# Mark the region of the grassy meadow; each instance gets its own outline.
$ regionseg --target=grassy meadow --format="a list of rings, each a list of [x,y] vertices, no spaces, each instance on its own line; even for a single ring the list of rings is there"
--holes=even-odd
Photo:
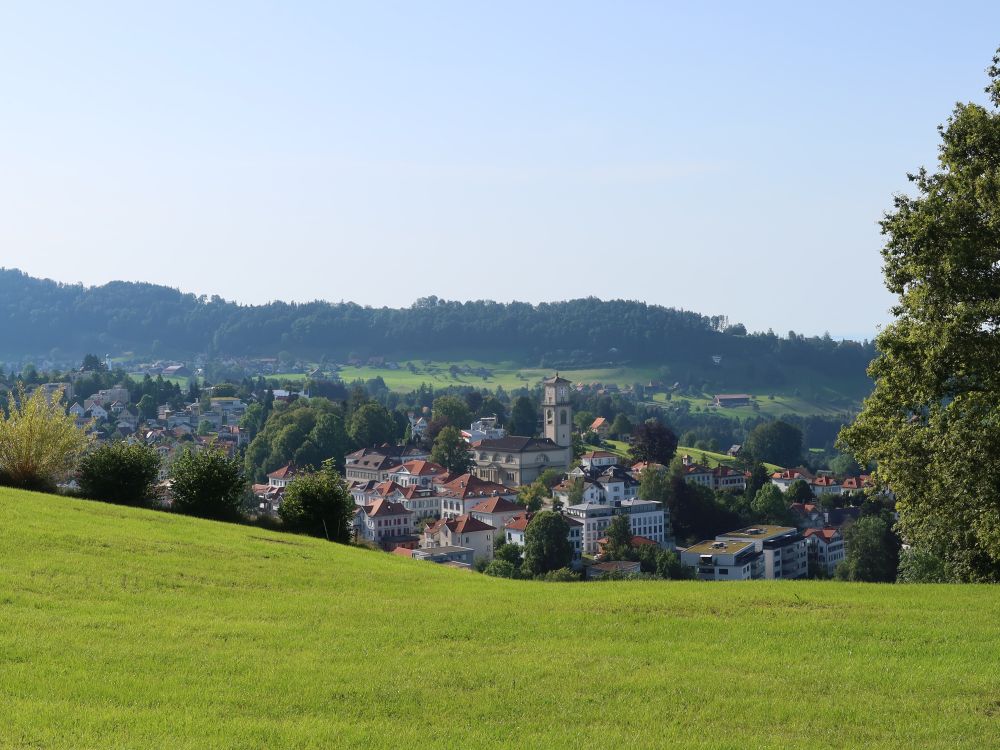
[[[785,415],[838,417],[852,410],[836,406],[822,400],[792,395],[754,393],[758,409],[748,406],[721,408],[712,406],[714,394],[703,394],[696,396],[672,394],[669,402],[665,393],[658,393],[653,396],[653,402],[661,405],[683,401],[689,403],[692,409],[696,407],[724,417],[744,419],[753,416],[763,416],[780,417]]]
[[[502,580],[318,540],[146,511],[0,489],[0,747],[89,748],[578,747],[685,748],[890,747],[991,747],[1000,733],[1000,588],[984,586],[897,586],[812,582],[626,582],[555,584]]]

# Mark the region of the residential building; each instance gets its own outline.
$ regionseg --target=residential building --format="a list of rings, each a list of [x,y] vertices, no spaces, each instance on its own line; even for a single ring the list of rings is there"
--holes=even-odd
[[[619,464],[620,458],[615,454],[607,451],[599,450],[584,453],[580,459],[581,466],[586,470],[591,470],[599,468],[615,466]]]
[[[386,479],[404,487],[415,486],[427,488],[432,486],[435,481],[440,480],[448,476],[447,470],[441,465],[425,460],[416,460],[400,464],[388,470]]]
[[[763,567],[763,554],[756,549],[753,541],[736,541],[706,540],[680,551],[680,560],[682,564],[695,570],[699,580],[743,580],[762,577]]]
[[[497,529],[503,529],[509,520],[525,512],[524,506],[503,497],[494,497],[479,502],[470,509],[469,514],[474,518],[490,525]]]
[[[415,547],[419,540],[413,535],[414,527],[414,514],[401,504],[379,498],[370,505],[356,508],[354,523],[357,537],[375,544],[389,551],[399,546]]]
[[[473,507],[486,500],[494,498],[502,498],[513,502],[517,496],[517,490],[497,483],[484,480],[473,474],[469,473],[452,478],[442,484],[435,484],[436,495],[441,499],[441,516],[447,518],[454,518],[469,513]]]
[[[716,536],[716,541],[752,542],[757,552],[762,552],[764,561],[763,577],[767,579],[791,579],[805,577],[808,573],[808,567],[806,542],[802,534],[796,528],[770,525],[761,525],[748,527]]]
[[[408,461],[427,460],[430,455],[425,451],[416,447],[383,445],[375,447],[359,449],[345,456],[345,478],[349,481],[365,481],[374,480],[378,482],[385,481],[394,468]]]
[[[589,425],[589,431],[598,435],[602,440],[608,438],[610,434],[611,426],[610,422],[605,417],[598,417]]]
[[[808,561],[814,565],[816,570],[820,571],[829,576],[833,576],[837,567],[846,557],[846,549],[843,535],[839,529],[833,528],[809,528],[804,531],[803,535],[807,543]]]
[[[645,536],[665,548],[670,548],[672,544],[669,526],[669,513],[660,502],[631,499],[608,504],[583,503],[566,507],[563,512],[566,517],[575,519],[582,524],[582,553],[588,555],[597,555],[599,540],[606,536],[606,529],[615,515],[625,514],[629,516],[632,535]]]
[[[481,442],[483,440],[494,440],[501,439],[507,436],[506,430],[498,425],[497,417],[492,416],[490,417],[484,417],[472,423],[468,429],[462,431],[462,435],[469,444]]]
[[[474,550],[474,560],[493,560],[493,541],[498,529],[467,514],[451,519],[443,518],[426,527],[420,547],[424,549],[442,547],[466,547]]]
[[[475,550],[469,547],[455,546],[440,546],[440,547],[412,549],[408,554],[413,559],[428,561],[463,568],[471,569],[475,559]]]

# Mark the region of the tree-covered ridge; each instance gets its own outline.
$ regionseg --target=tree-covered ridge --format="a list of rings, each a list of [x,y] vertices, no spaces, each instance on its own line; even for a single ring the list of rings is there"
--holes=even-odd
[[[283,349],[301,356],[345,356],[351,352],[399,357],[461,355],[487,351],[497,357],[527,361],[547,357],[554,361],[622,361],[689,364],[702,368],[740,368],[743,382],[768,382],[785,367],[803,367],[833,378],[864,379],[863,372],[875,352],[869,342],[837,342],[828,337],[778,336],[771,332],[748,334],[742,324],[730,325],[724,316],[711,316],[635,301],[588,298],[534,305],[520,302],[502,303],[481,300],[461,302],[426,297],[406,308],[373,308],[345,302],[273,303],[256,306],[241,305],[216,297],[198,296],[147,283],[115,282],[93,288],[33,278],[17,270],[0,269],[0,354],[40,354],[56,348],[72,355],[92,351],[129,350],[177,357],[197,353],[234,355],[271,355]]]

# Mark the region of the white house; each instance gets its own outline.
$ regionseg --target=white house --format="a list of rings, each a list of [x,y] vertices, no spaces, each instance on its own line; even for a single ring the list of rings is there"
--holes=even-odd
[[[496,528],[467,514],[451,519],[441,519],[426,527],[421,545],[423,549],[442,547],[465,547],[474,549],[475,560],[484,559],[488,561],[493,559],[494,536],[497,532]]]
[[[762,556],[751,541],[736,541],[706,540],[680,551],[681,563],[695,570],[699,580],[745,580],[758,577],[763,565]]]
[[[808,559],[827,575],[831,576],[835,573],[836,567],[846,558],[846,549],[844,539],[840,530],[835,528],[809,528],[804,531],[803,535],[807,544]]]
[[[802,534],[796,528],[770,525],[758,525],[744,528],[716,536],[717,541],[753,542],[756,551],[763,553],[764,562],[763,577],[767,579],[781,579],[804,578],[808,573],[808,556],[806,542]]]
[[[368,541],[388,549],[398,546],[406,546],[415,541],[412,535],[414,528],[414,517],[412,512],[408,510],[401,504],[379,498],[370,505],[360,507],[356,510],[354,523],[358,538]]]

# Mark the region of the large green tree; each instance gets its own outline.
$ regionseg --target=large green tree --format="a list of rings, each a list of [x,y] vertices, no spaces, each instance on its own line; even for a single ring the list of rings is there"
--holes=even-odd
[[[780,420],[776,420],[759,424],[751,430],[743,446],[743,450],[753,461],[774,463],[786,467],[796,466],[801,460],[803,445],[803,433],[799,428]]]
[[[865,515],[845,531],[846,558],[837,568],[837,577],[843,580],[874,582],[894,582],[897,577],[900,547],[898,537],[892,532],[890,520],[883,515]]]
[[[898,299],[892,310],[895,318],[876,338],[879,354],[868,370],[876,385],[855,422],[841,433],[841,444],[863,464],[876,462],[875,479],[879,488],[890,488],[898,499],[899,531],[907,542],[943,560],[950,580],[1000,582],[1000,284],[1000,54],[989,69],[989,106],[958,103],[941,131],[937,170],[923,168],[909,176],[917,194],[895,196],[893,209],[880,224],[887,241],[882,251],[886,286]]]
[[[343,480],[337,472],[332,461],[326,461],[321,471],[297,476],[287,486],[278,512],[284,524],[290,529],[328,538],[330,541],[346,543],[350,540],[350,524],[355,508],[355,504]]]
[[[455,426],[445,426],[436,437],[430,457],[431,461],[439,464],[453,474],[463,474],[469,471],[472,465],[472,460],[469,451],[469,445],[464,439],[460,431]]]
[[[537,430],[537,410],[533,401],[527,397],[521,396],[514,401],[509,422],[509,432],[514,435],[531,437],[535,435]]]
[[[677,436],[670,428],[655,420],[648,420],[636,428],[630,452],[632,459],[636,461],[643,461],[665,465],[669,465],[675,454],[678,444]]]
[[[527,574],[533,576],[540,575],[569,566],[572,562],[573,550],[568,539],[569,526],[561,514],[551,511],[539,511],[526,526],[524,556],[521,569]]]
[[[472,422],[472,412],[464,399],[451,395],[446,395],[435,398],[432,408],[432,415],[434,419],[440,419],[453,427],[460,429],[467,428]]]

